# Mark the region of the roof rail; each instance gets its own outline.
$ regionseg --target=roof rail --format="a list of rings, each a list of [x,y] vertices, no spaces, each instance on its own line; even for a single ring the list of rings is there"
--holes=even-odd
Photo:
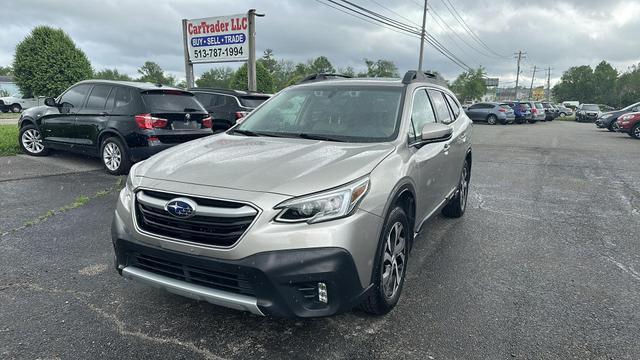
[[[415,82],[420,81],[435,80],[437,79],[437,75],[429,72],[419,72],[415,70],[409,70],[404,76],[402,82],[404,84],[409,84],[415,81]]]
[[[300,84],[308,82],[321,81],[328,80],[331,78],[352,78],[352,76],[342,74],[328,73],[318,73],[307,76],[298,82],[298,84]]]

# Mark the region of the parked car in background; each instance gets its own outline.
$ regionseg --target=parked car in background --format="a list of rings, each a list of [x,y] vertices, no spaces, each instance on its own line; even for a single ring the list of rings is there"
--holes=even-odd
[[[464,110],[467,115],[472,121],[485,122],[491,125],[494,125],[498,123],[505,124],[514,122],[515,118],[514,110],[506,103],[486,102],[480,102],[482,103],[477,103],[470,106]]]
[[[545,113],[545,120],[547,121],[551,121],[553,120],[559,116],[559,109],[553,104],[549,102],[542,102],[542,105],[544,109]]]
[[[620,132],[626,133],[630,136],[636,139],[640,139],[640,112],[631,112],[633,113],[628,113],[619,117],[617,121],[617,131]]]
[[[625,114],[633,112],[640,112],[640,102],[637,102],[626,107],[622,109],[609,112],[605,112],[601,114],[598,118],[595,123],[598,128],[605,128],[612,132],[616,131],[617,125],[617,121],[619,117]]]
[[[81,81],[70,87],[57,98],[47,98],[44,106],[31,108],[24,111],[19,120],[19,144],[26,154],[34,156],[46,155],[49,149],[67,150],[100,157],[107,172],[114,174],[125,174],[134,162],[145,159],[152,155],[177,144],[213,134],[211,118],[192,93],[183,90],[146,83],[96,80]]]
[[[576,117],[575,121],[580,122],[595,122],[602,113],[599,106],[596,104],[581,104],[576,112]]]
[[[617,109],[611,106],[604,104],[598,104],[599,108],[600,108],[601,112],[609,112],[617,110]]]
[[[522,119],[518,119],[516,116],[515,123],[518,123],[531,122],[532,116],[531,107],[528,103],[519,101],[508,100],[503,102],[501,102],[508,105],[513,109],[511,110],[515,110],[516,106],[520,107],[520,109],[522,113]]]
[[[25,109],[42,105],[37,98],[32,98],[24,97],[18,93],[10,96],[4,97],[0,97],[0,111],[5,113],[10,111],[14,113],[18,113]]]
[[[191,88],[190,90],[209,113],[212,119],[214,131],[219,131],[226,130],[235,125],[237,121],[245,116],[258,106],[268,99],[271,95],[259,93],[225,89],[209,88]]]
[[[472,124],[451,91],[439,85],[436,76],[409,71],[401,81],[350,79],[315,80],[288,87],[263,104],[232,130],[172,148],[133,167],[119,198],[111,230],[115,256],[115,269],[124,277],[185,296],[256,314],[278,317],[320,317],[348,311],[355,307],[378,316],[394,309],[401,296],[414,235],[434,223],[426,221],[439,211],[446,217],[460,218],[465,212],[472,166]],[[136,292],[134,300],[143,302],[154,293]]]
[[[580,102],[578,101],[563,101],[562,104],[564,106],[575,110],[576,109],[580,106]]]
[[[563,117],[572,115],[574,111],[572,109],[561,104],[559,104],[557,105],[558,109],[558,113],[559,117]]]

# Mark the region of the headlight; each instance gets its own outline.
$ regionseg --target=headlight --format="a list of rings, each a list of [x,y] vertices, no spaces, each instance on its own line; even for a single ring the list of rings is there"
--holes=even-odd
[[[366,177],[337,188],[314,194],[291,199],[281,203],[273,208],[283,210],[276,216],[275,221],[289,223],[299,222],[316,223],[344,217],[351,215],[361,201],[367,193],[369,189],[369,178]]]
[[[139,178],[136,178],[136,172],[135,174],[136,169],[142,162],[134,164],[131,168],[127,177],[125,187],[121,190],[120,195],[121,201],[127,210],[130,210],[130,206],[132,197],[133,197],[134,191],[139,184]]]

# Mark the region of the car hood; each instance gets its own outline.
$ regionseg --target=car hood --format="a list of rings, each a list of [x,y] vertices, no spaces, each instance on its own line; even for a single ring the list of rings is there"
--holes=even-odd
[[[14,97],[8,96],[10,97],[0,97],[0,100],[6,103],[11,102],[12,102],[12,103],[17,101],[18,99]]]
[[[278,193],[291,196],[297,196],[332,188],[354,180],[371,172],[396,147],[391,143],[344,143],[291,138],[251,137],[230,135],[222,133],[176,146],[160,153],[147,160],[136,169],[136,176],[148,178],[251,191]]]

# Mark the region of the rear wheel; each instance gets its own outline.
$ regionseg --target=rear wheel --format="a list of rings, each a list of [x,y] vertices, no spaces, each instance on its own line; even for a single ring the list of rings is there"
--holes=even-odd
[[[491,114],[487,117],[487,123],[490,125],[495,125],[497,122],[497,117],[495,115]]]
[[[636,139],[640,139],[640,123],[638,123],[630,130],[629,135],[634,138]]]
[[[43,141],[42,136],[38,128],[33,125],[27,125],[22,127],[19,134],[19,140],[22,151],[29,155],[34,156],[43,156],[47,154],[48,150],[45,146]]]
[[[565,117],[567,114],[564,112],[562,112],[558,115],[561,117]]]
[[[22,109],[20,105],[18,104],[14,104],[10,106],[10,111],[14,113],[18,113],[21,112]]]
[[[608,131],[612,132],[616,132],[618,129],[618,125],[616,120],[615,120],[611,122],[608,127],[607,126]]]
[[[456,218],[463,216],[466,208],[470,178],[470,165],[468,161],[469,160],[465,160],[464,165],[457,190],[456,194],[442,210],[442,214],[447,217]]]
[[[120,139],[116,137],[109,137],[102,142],[100,153],[103,165],[108,173],[114,175],[126,174],[131,166],[131,162],[130,157],[126,148]]]
[[[373,286],[367,298],[360,304],[360,308],[364,311],[376,315],[384,315],[393,309],[399,301],[405,278],[409,247],[413,234],[405,211],[397,205],[389,214],[386,220],[373,271]]]

